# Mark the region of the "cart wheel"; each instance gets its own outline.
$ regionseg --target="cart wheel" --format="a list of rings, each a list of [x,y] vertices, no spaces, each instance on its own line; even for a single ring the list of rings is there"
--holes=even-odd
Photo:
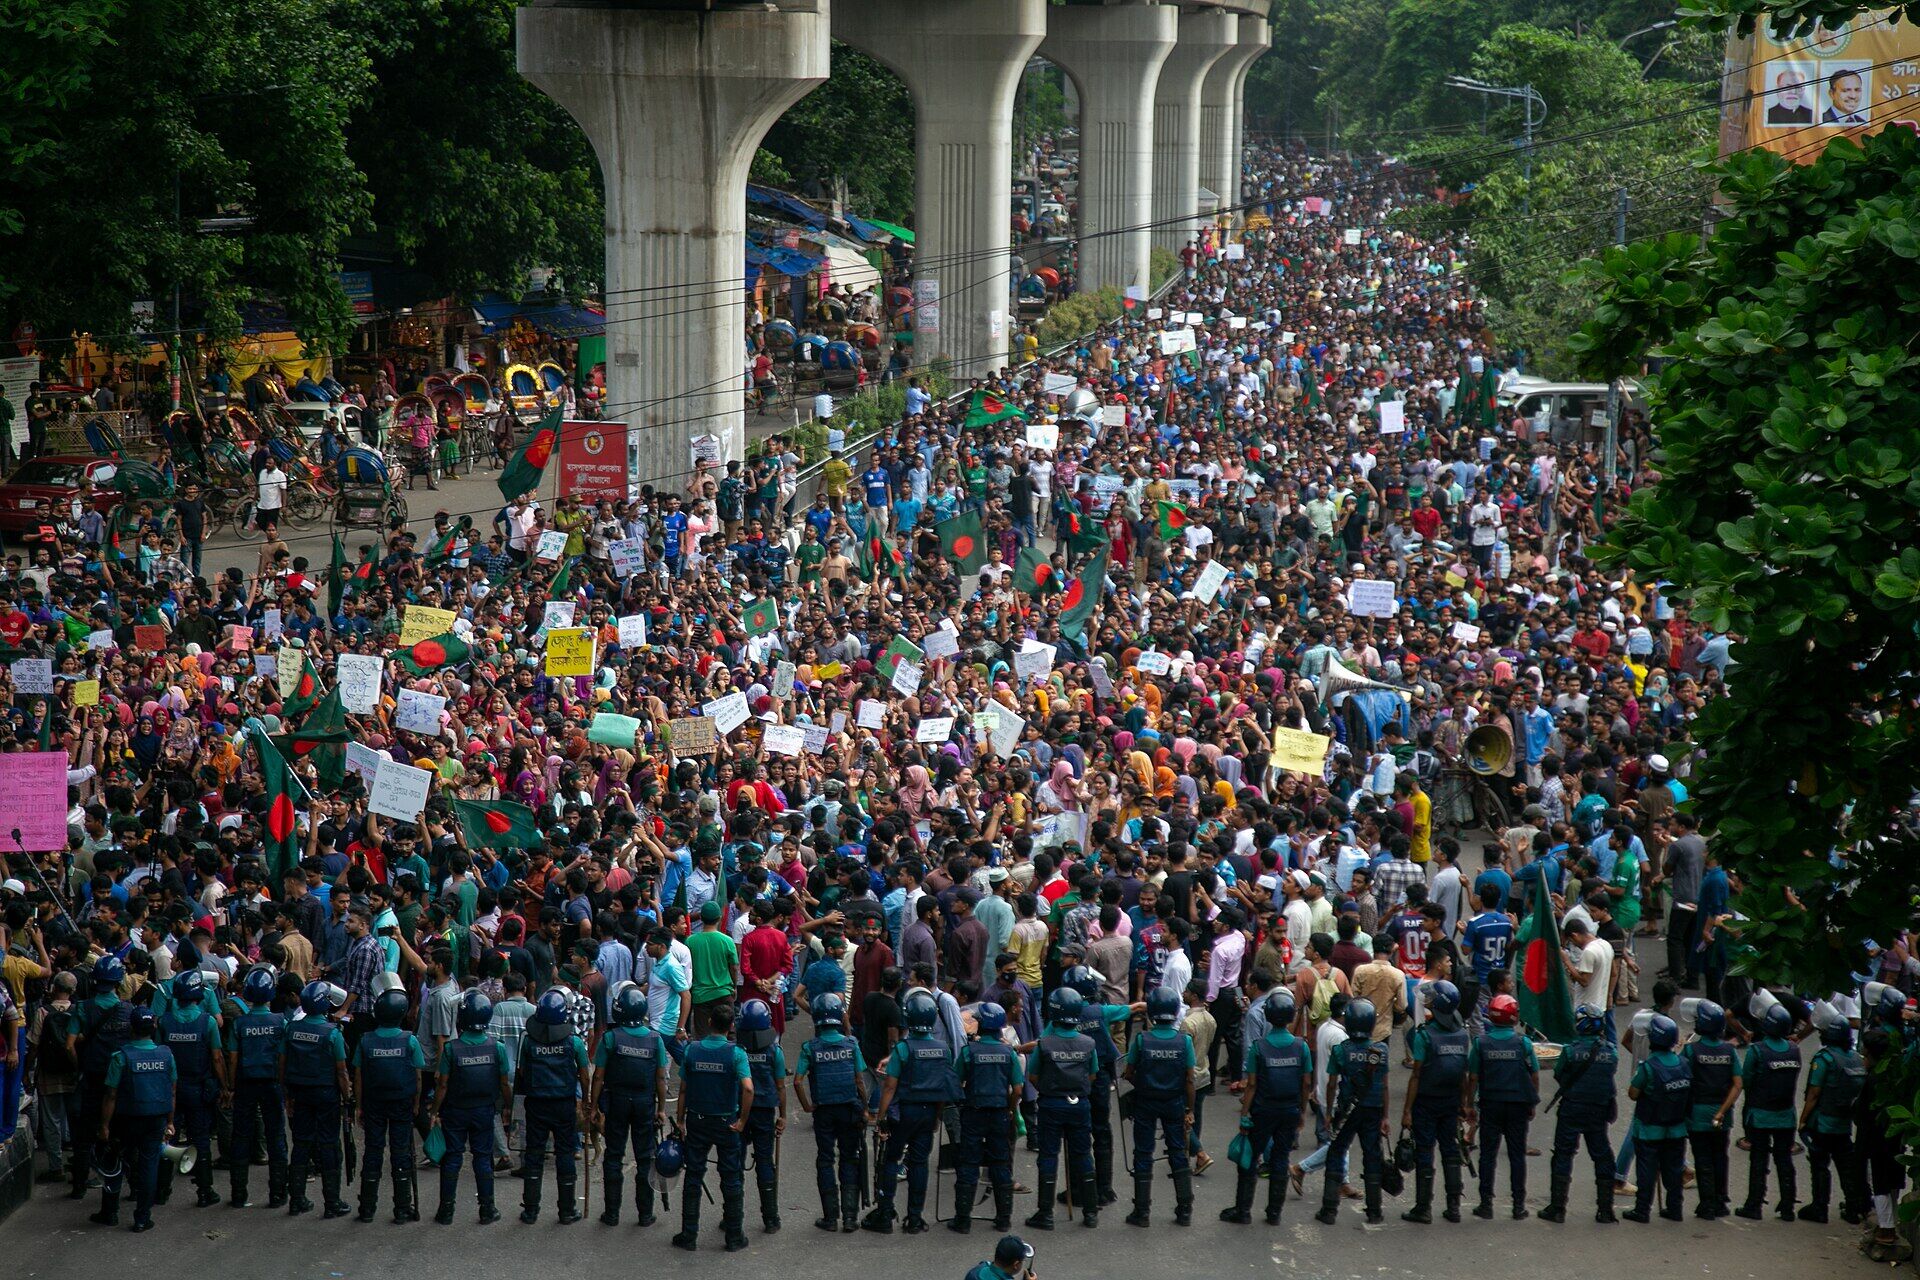
[[[326,516],[326,499],[313,488],[303,485],[289,491],[285,512],[285,519],[296,528],[304,529]]]
[[[408,505],[405,497],[396,493],[388,500],[387,511],[389,522],[397,521],[404,523],[408,518]]]
[[[1498,833],[1510,825],[1506,807],[1493,787],[1488,782],[1480,781],[1473,787],[1472,796],[1475,821],[1480,827]]]

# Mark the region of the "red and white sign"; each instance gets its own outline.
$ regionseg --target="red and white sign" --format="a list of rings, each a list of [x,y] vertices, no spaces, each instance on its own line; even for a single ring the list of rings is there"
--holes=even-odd
[[[628,424],[620,422],[568,420],[562,424],[560,435],[558,491],[561,496],[572,495],[591,503],[604,499],[618,503],[626,502],[629,490]]]

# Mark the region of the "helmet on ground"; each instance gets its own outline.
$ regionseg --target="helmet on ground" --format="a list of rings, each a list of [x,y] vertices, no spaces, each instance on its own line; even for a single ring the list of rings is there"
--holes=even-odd
[[[1695,1006],[1694,1023],[1698,1035],[1718,1038],[1724,1034],[1726,1022],[1724,1009],[1717,1003],[1703,999]]]
[[[841,1029],[845,1028],[845,1011],[844,1002],[838,994],[827,993],[815,998],[811,1003],[812,1016],[817,1027],[832,1027]]]
[[[1443,979],[1428,984],[1424,992],[1427,1010],[1432,1014],[1456,1013],[1460,1003],[1460,994],[1458,988],[1451,982]]]
[[[457,1013],[457,1028],[463,1032],[485,1031],[490,1022],[494,1003],[485,995],[477,990],[469,990],[461,995]]]
[[[1100,1000],[1103,989],[1103,981],[1097,972],[1087,965],[1076,965],[1067,969],[1062,975],[1061,984],[1078,992],[1084,1001],[1091,1003]]]
[[[1004,1008],[996,1003],[989,1001],[981,1004],[977,1007],[975,1017],[978,1030],[981,1034],[997,1038],[1007,1025],[1007,1018]]]
[[[1046,999],[1046,1015],[1049,1023],[1077,1026],[1082,1017],[1085,1002],[1078,992],[1069,987],[1061,986],[1049,993]]]
[[[1760,1020],[1761,1031],[1768,1037],[1783,1038],[1791,1033],[1795,1022],[1794,1015],[1785,1004],[1775,1003],[1767,1007]]]
[[[930,992],[920,988],[908,994],[902,1006],[903,1025],[910,1032],[932,1032],[938,1021],[938,1001]]]
[[[156,1026],[156,1019],[150,1008],[143,1006],[136,1006],[131,1012],[128,1023],[130,1035],[136,1039],[150,1037],[154,1033]]]
[[[670,1178],[680,1174],[684,1165],[684,1150],[681,1140],[676,1136],[670,1134],[660,1140],[656,1147],[654,1163],[656,1171],[663,1177]]]
[[[328,983],[318,980],[307,982],[300,990],[300,1005],[303,1013],[310,1017],[325,1017],[333,1011],[332,993]]]
[[[551,987],[544,991],[536,1004],[533,1016],[535,1022],[548,1026],[560,1026],[569,1022],[570,1006],[565,992],[558,988]]]
[[[205,990],[205,975],[200,969],[186,969],[175,975],[170,983],[170,994],[175,1004],[184,1008],[201,1004]]]
[[[1350,1037],[1371,1036],[1376,1024],[1376,1010],[1372,1001],[1362,998],[1349,1000],[1343,1015],[1343,1026]]]
[[[742,1003],[735,1026],[737,1042],[745,1049],[755,1052],[760,1052],[770,1047],[777,1038],[774,1027],[771,1009],[764,1000],[752,999]]]
[[[1851,1048],[1853,1043],[1853,1030],[1847,1021],[1837,1019],[1822,1026],[1819,1031],[1821,1041],[1824,1046],[1845,1050]]]
[[[1494,1025],[1511,1027],[1518,1024],[1519,1010],[1517,1001],[1513,996],[1502,993],[1491,998],[1488,1007],[1488,1021]]]
[[[100,957],[94,961],[90,974],[95,984],[102,988],[108,989],[117,988],[125,979],[125,970],[120,958],[109,954]]]
[[[612,1019],[617,1027],[636,1027],[646,1024],[648,1006],[645,994],[636,984],[628,983],[622,985],[613,998]]]
[[[243,999],[250,1005],[263,1005],[269,1003],[276,993],[277,983],[273,970],[266,966],[258,965],[250,969],[243,980],[241,989]]]
[[[1162,987],[1157,987],[1146,996],[1146,1012],[1150,1023],[1159,1026],[1171,1026],[1179,1020],[1182,1006],[1179,997],[1169,989]]]
[[[373,1014],[376,1025],[382,1028],[396,1028],[401,1025],[409,1008],[409,1001],[404,991],[390,990],[377,995],[373,1003]]]
[[[1604,1034],[1606,1027],[1604,1011],[1592,1005],[1582,1004],[1574,1010],[1576,1033],[1585,1036],[1596,1036]]]
[[[1297,1013],[1297,1003],[1291,991],[1283,988],[1271,992],[1263,999],[1263,1009],[1269,1030],[1283,1029],[1291,1025]]]
[[[1671,1018],[1663,1014],[1654,1014],[1649,1021],[1647,1028],[1647,1037],[1650,1048],[1655,1051],[1672,1050],[1678,1041],[1679,1029],[1677,1023]]]

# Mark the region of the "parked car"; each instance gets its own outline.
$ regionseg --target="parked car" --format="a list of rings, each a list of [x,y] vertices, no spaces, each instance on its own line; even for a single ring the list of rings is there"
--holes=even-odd
[[[69,516],[71,502],[79,491],[83,479],[93,482],[95,508],[103,513],[116,506],[121,496],[108,486],[119,468],[115,460],[86,454],[58,454],[38,457],[21,465],[0,487],[0,535],[10,535],[28,542],[39,540],[39,530]]]

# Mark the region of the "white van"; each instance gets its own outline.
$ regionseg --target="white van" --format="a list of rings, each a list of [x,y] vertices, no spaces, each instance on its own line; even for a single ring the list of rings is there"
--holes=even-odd
[[[1499,390],[1495,398],[1502,409],[1516,409],[1523,420],[1521,430],[1525,436],[1562,445],[1599,441],[1605,425],[1609,388],[1605,383],[1557,382],[1522,375]],[[1639,383],[1629,380],[1624,383],[1628,406],[1643,408]]]

